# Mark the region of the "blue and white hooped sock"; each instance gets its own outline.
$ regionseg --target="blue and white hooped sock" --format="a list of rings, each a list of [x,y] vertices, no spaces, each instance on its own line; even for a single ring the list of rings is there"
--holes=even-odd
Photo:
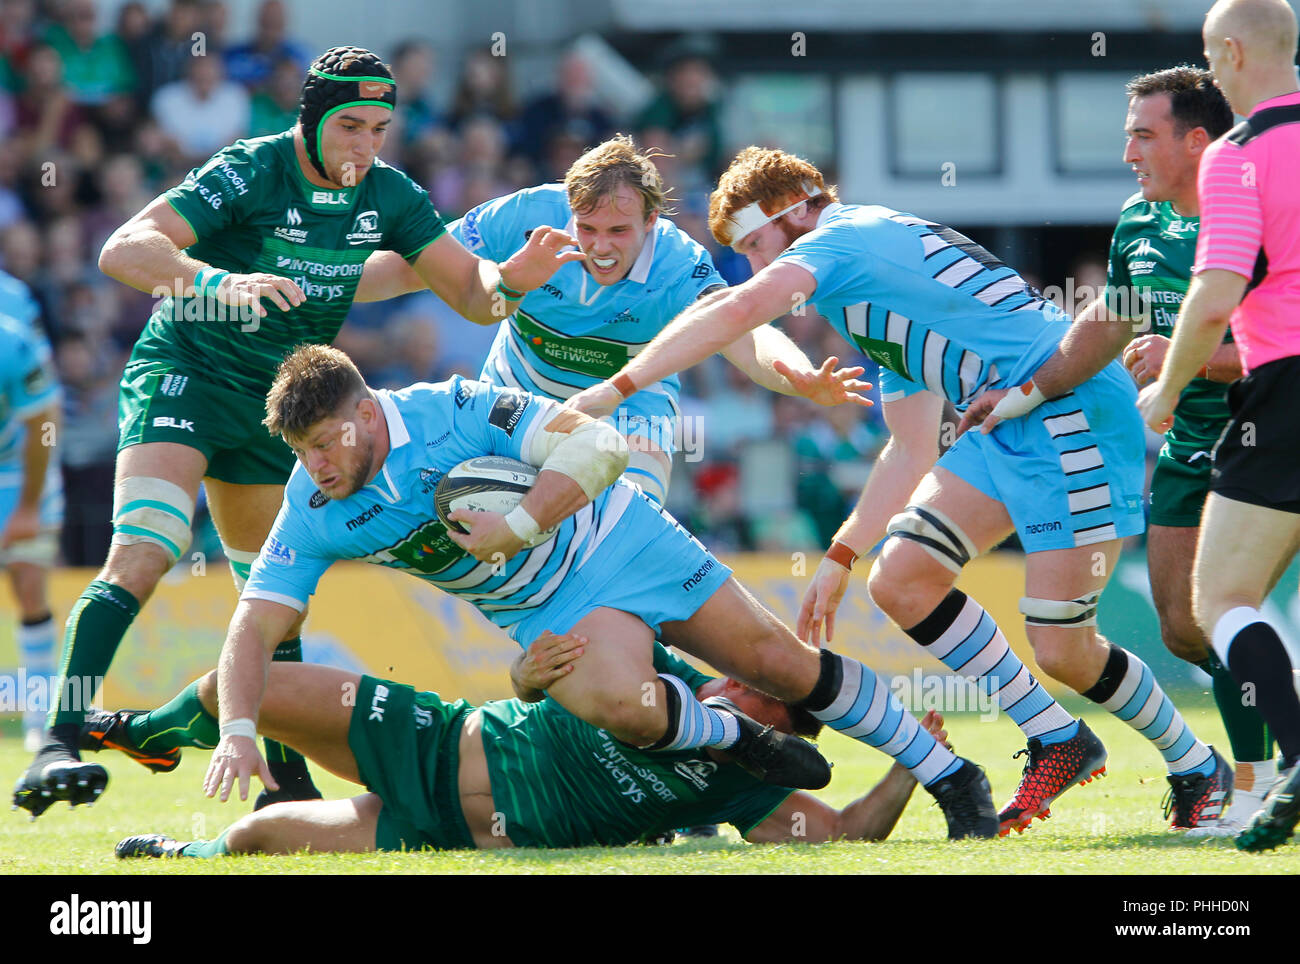
[[[740,740],[739,722],[734,715],[700,702],[681,678],[667,674],[660,674],[659,678],[664,682],[668,707],[668,729],[662,738],[644,749],[651,751],[674,751],[704,747],[711,747],[722,750],[732,747]]]
[[[1081,695],[1100,705],[1152,742],[1165,760],[1171,775],[1183,775],[1195,772],[1207,776],[1213,772],[1215,765],[1213,755],[1208,746],[1199,741],[1156,681],[1149,667],[1137,656],[1109,642],[1110,651],[1106,665],[1097,683]]]
[[[956,772],[963,762],[924,729],[873,671],[859,662],[822,649],[820,677],[812,693],[800,705],[829,727],[880,750],[908,769],[924,787]]]
[[[1052,697],[1010,647],[1005,636],[991,617],[976,601],[954,588],[926,619],[905,632],[956,674],[976,680],[982,695],[996,698],[1000,709],[1012,719],[1027,737],[1037,739],[1046,746],[1072,738],[1078,731],[1078,722]]]
[[[16,633],[19,653],[19,665],[24,668],[29,679],[38,676],[46,677],[48,685],[39,689],[39,693],[53,690],[55,669],[55,627],[53,617],[47,614],[44,619],[30,623],[19,623]],[[49,706],[24,706],[23,719],[23,730],[43,729]]]

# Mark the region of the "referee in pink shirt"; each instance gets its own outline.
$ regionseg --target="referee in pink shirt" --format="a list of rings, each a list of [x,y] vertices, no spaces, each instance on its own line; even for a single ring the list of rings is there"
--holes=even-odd
[[[1245,373],[1228,391],[1232,418],[1218,444],[1193,575],[1195,614],[1217,653],[1265,718],[1282,752],[1279,777],[1260,810],[1236,839],[1244,850],[1269,850],[1287,841],[1300,817],[1300,705],[1294,685],[1292,662],[1276,630],[1258,609],[1300,544],[1300,318],[1300,92],[1296,74],[1297,20],[1286,0],[1220,0],[1208,12],[1203,30],[1206,56],[1215,79],[1236,112],[1249,118],[1207,148],[1198,176],[1201,223],[1193,275],[1161,376],[1141,393],[1138,404],[1145,422],[1158,433],[1167,430],[1182,389],[1218,348],[1229,320]]]

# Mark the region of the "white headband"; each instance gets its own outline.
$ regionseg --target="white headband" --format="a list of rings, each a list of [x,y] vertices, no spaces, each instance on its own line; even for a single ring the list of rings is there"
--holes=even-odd
[[[732,246],[754,231],[784,215],[811,198],[822,194],[821,189],[805,181],[802,186],[803,194],[792,203],[781,209],[771,213],[765,212],[757,201],[736,212],[730,220],[733,226],[732,239]]]

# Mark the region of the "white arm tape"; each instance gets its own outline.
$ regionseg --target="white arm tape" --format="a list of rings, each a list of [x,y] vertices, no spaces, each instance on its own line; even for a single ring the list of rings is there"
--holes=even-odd
[[[1045,396],[1034,382],[1030,380],[1022,385],[1012,388],[995,406],[991,413],[1002,419],[1008,419],[1020,417],[1033,410],[1045,400]]]
[[[255,740],[257,736],[257,724],[250,718],[239,718],[227,722],[220,725],[220,737],[224,739],[228,736],[243,736]]]
[[[560,472],[576,482],[589,499],[594,499],[620,476],[627,467],[630,453],[625,439],[608,423],[583,418],[576,425],[566,416],[579,414],[557,408],[556,415],[549,418],[546,425],[555,424],[568,430],[552,432],[540,424],[532,434],[526,460],[541,469]]]
[[[520,505],[516,507],[504,516],[505,521],[515,535],[526,544],[532,542],[540,532],[540,526],[532,516]]]

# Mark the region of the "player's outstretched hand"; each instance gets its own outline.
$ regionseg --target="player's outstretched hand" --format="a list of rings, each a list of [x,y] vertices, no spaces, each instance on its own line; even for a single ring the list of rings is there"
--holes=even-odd
[[[802,602],[796,629],[799,638],[820,648],[823,623],[827,644],[832,640],[836,611],[848,587],[850,571],[840,564],[823,557]]]
[[[557,635],[547,630],[535,639],[526,650],[522,651],[511,666],[511,677],[514,690],[526,702],[536,702],[543,699],[546,689],[573,671],[575,661],[585,653],[586,638],[572,633]]]
[[[1162,380],[1158,379],[1140,390],[1137,404],[1141,417],[1148,427],[1158,434],[1162,434],[1168,431],[1172,425],[1174,411],[1178,402],[1178,392],[1168,393]]]
[[[949,741],[947,732],[944,728],[944,719],[941,713],[930,709],[921,720],[921,726],[935,738],[935,740],[950,750],[954,749]]]
[[[1170,340],[1163,335],[1144,335],[1140,338],[1135,338],[1124,348],[1124,367],[1128,369],[1134,380],[1140,385],[1155,381],[1159,377],[1165,366],[1165,355],[1169,354]]]
[[[447,514],[450,521],[457,522],[470,531],[464,535],[448,527],[448,535],[455,543],[479,561],[497,564],[506,562],[524,547],[524,541],[517,536],[506,521],[504,515],[499,513],[459,509]]]
[[[849,402],[863,406],[871,406],[875,403],[863,394],[874,386],[857,378],[866,370],[862,367],[835,368],[839,361],[838,357],[832,356],[825,360],[819,368],[812,370],[795,370],[781,360],[773,360],[773,369],[788,380],[802,396],[820,405],[829,407]]]
[[[256,740],[246,736],[228,735],[221,739],[211,758],[204,782],[204,794],[210,798],[220,792],[220,800],[225,803],[236,780],[239,785],[240,800],[247,801],[251,775],[256,774],[268,790],[280,789],[256,745]]]
[[[267,299],[282,312],[305,303],[306,298],[304,293],[294,280],[266,273],[240,274],[232,273],[222,280],[217,290],[216,299],[232,307],[249,306],[259,318],[267,316],[267,310],[261,299]]]
[[[624,396],[608,381],[604,381],[583,390],[565,401],[565,407],[573,408],[593,418],[602,418],[611,414],[625,401]]]
[[[576,239],[562,230],[546,226],[541,226],[532,230],[525,245],[500,266],[501,281],[507,288],[526,293],[540,287],[564,264],[585,259]]]

